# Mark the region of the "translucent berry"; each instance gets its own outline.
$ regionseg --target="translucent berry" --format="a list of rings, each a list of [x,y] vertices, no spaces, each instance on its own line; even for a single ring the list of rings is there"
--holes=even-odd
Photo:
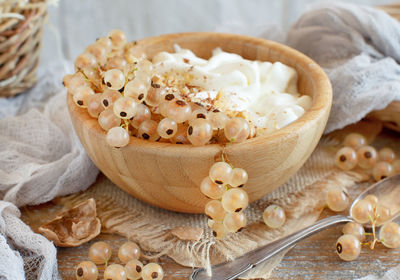
[[[115,56],[108,60],[106,64],[105,65],[105,70],[117,69],[123,72],[124,72],[127,66],[127,62],[126,61],[123,57],[117,56]]]
[[[190,144],[190,141],[188,140],[187,133],[187,125],[183,124],[178,124],[178,129],[175,135],[171,138],[170,139],[172,143],[179,144]]]
[[[96,44],[101,46],[107,50],[108,52],[111,48],[112,44],[111,40],[107,37],[102,37],[98,39],[97,39],[95,43]]]
[[[225,114],[222,112],[217,111],[215,112],[209,112],[208,114],[208,118],[214,130],[220,129],[224,129],[225,126],[227,121],[229,120],[229,117]]]
[[[286,219],[285,210],[284,212],[283,208],[277,205],[270,205],[264,210],[263,217],[264,222],[268,227],[273,228],[278,228],[280,227],[285,223]]]
[[[112,107],[112,106],[115,102],[117,100],[121,97],[121,94],[117,91],[115,90],[105,89],[103,93],[101,95],[101,103],[104,108],[107,108]]]
[[[400,174],[400,159],[396,160],[392,163],[393,170],[393,174]]]
[[[390,148],[386,147],[379,150],[378,155],[379,161],[384,161],[390,163],[391,163],[395,160],[396,156],[395,152]]]
[[[192,112],[189,118],[189,120],[192,120],[200,118],[203,119],[208,119],[208,113],[206,109],[202,108],[198,109],[197,109],[193,111]]]
[[[217,221],[223,221],[223,220],[225,216],[226,212],[223,207],[221,202],[218,200],[212,200],[208,202],[205,207],[205,214],[211,219]]]
[[[143,263],[136,259],[133,259],[126,263],[125,268],[127,276],[128,279],[133,280],[137,280],[141,278],[141,273],[143,269]]]
[[[161,266],[155,263],[148,263],[148,264],[144,266],[142,272],[142,276],[143,280],[159,280],[163,279],[164,275],[164,274],[163,270]]]
[[[113,108],[108,108],[99,114],[98,121],[99,124],[102,128],[103,129],[107,131],[114,127],[116,127],[120,126],[121,122],[121,119],[114,114]]]
[[[232,170],[231,177],[229,183],[230,186],[233,187],[242,187],[247,183],[248,179],[248,175],[246,171],[244,169],[240,168],[235,168]]]
[[[400,248],[400,228],[399,224],[393,222],[389,222],[389,223],[384,224],[381,228],[379,232],[379,238],[385,247],[390,248]]]
[[[373,206],[370,201],[364,200],[359,200],[352,208],[351,214],[355,221],[361,224],[365,223],[370,222],[373,216]]]
[[[129,119],[135,116],[137,111],[137,104],[132,98],[126,97],[121,97],[115,101],[113,108],[115,115],[122,119]]]
[[[223,194],[221,202],[224,209],[228,212],[239,212],[247,208],[249,201],[247,193],[242,189],[238,188],[233,188],[228,190]]]
[[[375,211],[376,221],[378,225],[384,224],[385,222],[389,221],[392,217],[390,208],[386,207],[387,206],[379,205],[379,204],[375,206]]]
[[[151,112],[149,108],[146,105],[142,104],[137,104],[136,109],[136,113],[134,117],[130,119],[130,122],[133,127],[137,129],[139,128],[140,124],[146,120],[150,120],[151,118]]]
[[[90,95],[87,99],[87,109],[90,116],[94,118],[98,118],[99,114],[104,110],[104,108],[101,104],[101,95],[99,94],[92,94],[94,95]]]
[[[190,105],[186,102],[182,100],[176,100],[169,102],[166,108],[165,109],[165,113],[167,117],[173,120],[178,123],[182,123],[186,121],[190,118],[191,110],[191,109]]]
[[[132,242],[125,242],[125,243],[121,245],[118,251],[118,257],[122,263],[126,263],[133,259],[139,259],[141,255],[141,251],[139,247],[136,243]]]
[[[205,119],[200,118],[192,120],[188,127],[187,132],[187,136],[189,141],[195,146],[201,146],[206,144],[211,140],[213,132],[212,127],[209,121]]]
[[[176,122],[168,118],[163,118],[159,123],[157,129],[158,134],[163,138],[166,139],[172,138],[176,133],[178,129],[178,126]]]
[[[139,127],[138,132],[139,138],[140,138],[151,141],[157,141],[160,137],[157,131],[158,124],[156,121],[152,120],[144,120]]]
[[[356,150],[366,145],[367,145],[367,143],[366,138],[362,135],[358,133],[351,133],[347,135],[344,140],[344,145],[348,147],[350,147]]]
[[[378,197],[377,197],[374,195],[370,195],[372,194],[368,195],[364,198],[364,200],[368,201],[373,205],[371,206],[376,206],[378,203]]]
[[[76,268],[76,272],[75,275],[77,280],[97,280],[98,274],[98,269],[96,265],[93,262],[89,261],[83,261],[85,262],[81,262]]]
[[[345,234],[338,239],[336,243],[336,251],[340,258],[343,260],[347,261],[351,261],[357,259],[360,254],[361,250],[361,244],[359,240],[356,236],[348,234]]]
[[[111,40],[112,46],[115,49],[119,49],[123,47],[124,47],[127,42],[127,38],[125,34],[120,30],[112,30],[108,35],[109,39]]]
[[[377,160],[378,156],[377,152],[376,152],[375,148],[374,148],[370,146],[364,146],[357,150],[357,154],[358,166],[359,166],[364,169],[368,169],[372,168],[375,164]]]
[[[225,136],[229,141],[236,142],[242,142],[248,138],[250,133],[250,126],[248,122],[244,119],[239,117],[236,117],[229,120],[225,123],[224,132]]]
[[[341,188],[335,188],[330,190],[327,194],[326,201],[327,205],[331,210],[336,212],[340,212],[344,210],[348,207],[349,203],[349,198]]]
[[[357,164],[357,153],[352,148],[348,147],[342,147],[336,154],[336,165],[341,169],[346,171],[349,170],[353,169]]]
[[[66,74],[63,78],[62,82],[65,87],[68,88],[68,86],[73,76],[72,74]]]
[[[90,260],[96,264],[106,264],[111,257],[112,251],[112,249],[110,245],[104,242],[100,241],[100,242],[93,243],[89,249],[89,256]]]
[[[69,91],[72,93],[76,92],[76,88],[77,89],[84,86],[88,86],[88,84],[85,79],[84,75],[80,72],[76,72],[78,73],[73,74],[71,78],[68,80],[66,85]]]
[[[158,84],[156,88],[154,83],[149,89],[145,98],[145,102],[150,106],[159,106],[163,99],[163,97],[166,93],[165,89],[160,87]]]
[[[375,180],[378,181],[382,180],[388,177],[393,175],[393,169],[392,165],[389,162],[383,161],[376,163],[372,170],[372,175]]]
[[[100,85],[101,83],[101,76],[99,72],[96,68],[92,67],[88,68],[83,68],[82,71],[90,82]]]
[[[88,103],[88,98],[92,95],[94,95],[94,91],[89,87],[88,86],[84,86],[79,88],[73,94],[73,98],[74,102],[77,106],[82,108],[86,108]]]
[[[135,79],[127,83],[124,90],[124,95],[128,97],[132,98],[138,103],[140,103],[144,101],[147,95],[149,85],[142,80],[141,79],[135,78]]]
[[[345,234],[349,234],[354,236],[361,242],[363,242],[366,238],[364,227],[360,224],[355,222],[349,222],[344,226],[342,231],[344,235]]]
[[[130,137],[127,131],[123,128],[118,126],[119,127],[114,127],[109,130],[108,131],[106,137],[106,141],[110,146],[118,148],[128,145],[130,138]]]
[[[211,167],[209,172],[209,176],[212,181],[218,184],[223,185],[229,184],[229,183],[231,179],[233,169],[232,168],[228,163],[224,162],[215,162]]]
[[[208,175],[206,178],[204,178],[200,185],[200,188],[201,192],[209,198],[214,199],[220,199],[225,192],[226,191],[226,187],[223,185],[214,183],[210,178]]]
[[[122,265],[118,264],[112,264],[108,266],[107,266],[104,272],[104,279],[107,280],[127,280],[127,274],[124,267]]]
[[[243,212],[240,212],[236,213],[227,213],[224,218],[223,223],[224,227],[226,228],[228,232],[237,232],[241,230],[245,227],[247,223],[247,219],[244,213]]]
[[[78,56],[75,61],[75,69],[93,68],[96,64],[97,63],[96,60],[94,56],[88,53],[83,53]]]
[[[86,52],[92,55],[96,60],[96,61],[102,65],[107,61],[107,55],[108,49],[100,44],[96,43],[95,43],[91,45],[90,45],[86,48]]]
[[[218,239],[224,239],[227,235],[229,232],[225,227],[223,223],[221,222],[214,222],[212,223],[211,223],[210,227],[212,230],[213,236],[217,238]]]
[[[145,73],[147,75],[151,75],[151,74],[153,70],[153,65],[149,60],[145,59],[140,59],[137,64],[138,72],[136,73]]]
[[[119,90],[124,87],[125,83],[125,77],[122,71],[118,69],[110,69],[112,70],[107,70],[104,74],[104,82],[107,87],[114,90]]]

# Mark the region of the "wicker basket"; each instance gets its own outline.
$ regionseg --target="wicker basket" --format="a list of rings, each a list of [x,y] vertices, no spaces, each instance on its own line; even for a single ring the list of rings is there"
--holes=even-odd
[[[0,97],[11,97],[28,89],[36,83],[36,72],[39,62],[39,58],[41,43],[43,25],[47,18],[47,4],[45,0],[32,0],[22,6],[15,3],[18,1],[5,1],[0,4],[3,16],[0,20]]]
[[[395,131],[400,132],[400,101],[394,101],[385,108],[386,109],[371,112],[367,117],[371,119],[379,120],[383,122],[385,127]],[[385,6],[379,7],[395,18],[400,21],[400,3],[396,4]]]

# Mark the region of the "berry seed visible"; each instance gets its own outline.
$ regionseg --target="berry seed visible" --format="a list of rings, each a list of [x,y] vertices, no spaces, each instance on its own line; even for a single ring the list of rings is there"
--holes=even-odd
[[[142,135],[143,139],[144,139],[148,140],[150,137],[147,133],[143,133]]]
[[[122,117],[126,117],[127,115],[127,113],[123,111],[121,112],[120,113],[121,118]]]
[[[193,127],[191,126],[189,126],[188,131],[188,135],[192,135],[193,131]]]
[[[110,82],[107,82],[106,86],[107,84],[107,87],[111,87],[112,86]]]
[[[198,113],[196,117],[198,118],[201,118],[206,119],[206,116],[204,114],[200,113],[199,114]]]
[[[167,135],[171,135],[173,133],[173,129],[169,129],[166,131]]]
[[[108,107],[109,103],[107,99],[104,99],[103,101],[103,105],[106,107]]]
[[[339,242],[336,247],[337,252],[340,254],[342,252],[342,248],[343,249],[341,244]]]
[[[176,97],[172,94],[168,94],[165,96],[165,100],[169,101],[174,99]]]
[[[153,272],[151,275],[152,278],[155,279],[158,277],[158,272]]]
[[[341,162],[342,162],[346,161],[346,157],[347,156],[341,155],[339,159]]]
[[[136,271],[140,273],[142,270],[142,269],[138,264],[136,267]]]
[[[184,106],[187,104],[185,102],[181,100],[177,100],[176,103],[176,104],[180,106]]]
[[[371,158],[372,156],[371,152],[368,151],[364,153],[365,158]]]
[[[82,106],[83,105],[83,101],[82,100],[78,100],[77,103],[78,105]]]
[[[142,100],[144,98],[144,94],[142,93],[138,96],[138,100]]]
[[[83,275],[83,270],[80,266],[77,270],[77,276],[82,277]]]

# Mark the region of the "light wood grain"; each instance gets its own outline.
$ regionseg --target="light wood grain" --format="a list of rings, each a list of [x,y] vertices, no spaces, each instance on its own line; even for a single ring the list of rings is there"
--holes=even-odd
[[[330,111],[332,96],[331,86],[328,78],[319,66],[306,56],[288,47],[271,41],[238,35],[215,33],[185,33],[167,35],[140,40],[135,49],[137,55],[146,54],[149,58],[161,51],[173,51],[174,43],[191,50],[200,57],[208,58],[214,48],[219,47],[226,51],[239,54],[248,59],[274,62],[279,61],[295,68],[299,75],[299,91],[313,97],[312,106],[300,119],[275,133],[250,139],[242,143],[231,145],[225,149],[227,157],[233,165],[246,169],[249,174],[249,181],[245,188],[249,195],[251,201],[257,200],[274,190],[281,185],[302,166],[317,144],[323,131]],[[154,143],[132,137],[128,146],[118,149],[110,147],[105,140],[106,133],[99,126],[96,119],[91,118],[85,110],[79,108],[73,104],[71,96],[68,96],[68,107],[75,130],[90,157],[97,166],[108,178],[125,191],[146,202],[159,207],[179,212],[202,213],[207,200],[200,194],[199,185],[216,158],[221,156],[222,147],[218,145],[208,145],[201,147],[194,147],[190,145],[178,145],[166,143]]]
[[[337,226],[315,235],[299,243],[296,247],[289,251],[278,266],[273,271],[270,279],[274,280],[311,279],[328,279],[332,280],[347,279],[353,279],[366,276],[372,274],[381,275],[391,268],[400,265],[400,250],[396,249],[387,249],[379,244],[374,251],[364,247],[360,256],[356,261],[350,262],[345,262],[339,259],[336,255],[334,245],[337,239],[341,234],[342,226]],[[74,267],[82,261],[87,260],[88,249],[92,243],[88,243],[76,248],[58,248],[58,259],[59,271],[63,280],[74,280]],[[173,260],[167,257],[162,257],[156,260],[162,265],[166,273],[165,280],[181,280],[188,279],[192,269],[175,263]],[[117,235],[102,234],[92,242],[100,240],[108,242],[112,245],[113,249],[112,263],[117,262],[116,252],[118,248],[126,239]],[[333,213],[329,211],[325,211],[325,215],[332,215]],[[100,275],[99,279],[101,279],[103,269],[100,269]]]

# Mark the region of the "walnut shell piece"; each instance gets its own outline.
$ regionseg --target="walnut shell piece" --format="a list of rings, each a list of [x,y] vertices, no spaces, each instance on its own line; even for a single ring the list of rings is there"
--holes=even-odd
[[[75,247],[87,242],[100,234],[101,224],[96,212],[96,204],[94,199],[91,198],[78,204],[72,208],[66,211],[61,213],[54,219],[38,228],[38,231],[48,239],[54,242],[55,245],[61,247]]]

